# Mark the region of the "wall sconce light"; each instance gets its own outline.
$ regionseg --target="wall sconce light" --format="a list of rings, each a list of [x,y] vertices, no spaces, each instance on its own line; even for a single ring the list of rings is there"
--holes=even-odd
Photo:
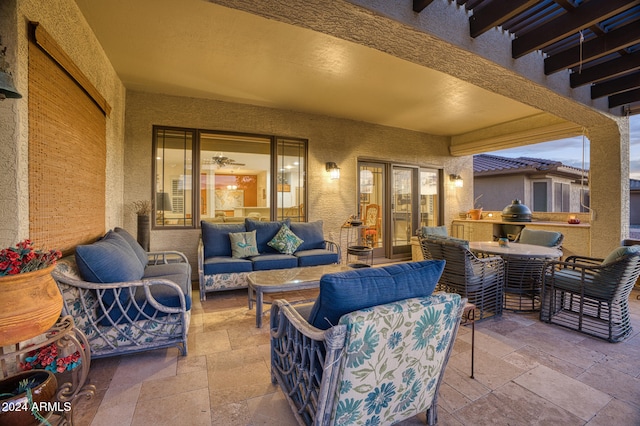
[[[463,180],[461,176],[456,174],[450,174],[450,181],[452,181],[453,182],[455,187],[459,187],[457,188],[463,187]]]
[[[326,169],[330,174],[330,178],[333,179],[339,179],[340,177],[340,169],[335,162],[327,162],[326,165]]]

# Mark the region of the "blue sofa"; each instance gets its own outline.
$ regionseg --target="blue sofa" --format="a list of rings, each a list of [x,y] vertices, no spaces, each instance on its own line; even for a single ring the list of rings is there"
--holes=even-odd
[[[200,299],[204,301],[208,292],[241,288],[246,288],[248,284],[247,276],[251,271],[282,269],[339,263],[341,258],[339,245],[324,238],[322,221],[308,222],[272,221],[257,221],[247,218],[244,223],[213,223],[205,221],[200,222],[202,231],[198,249],[198,264]]]

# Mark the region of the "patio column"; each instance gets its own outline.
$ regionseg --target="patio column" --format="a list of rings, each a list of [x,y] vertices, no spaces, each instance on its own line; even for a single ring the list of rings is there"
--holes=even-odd
[[[620,118],[612,117],[617,125],[600,126],[588,128],[587,132],[590,142],[590,204],[592,209],[591,222],[591,255],[597,257],[605,257],[611,250],[620,245],[622,239],[629,237],[629,142],[630,144],[628,118],[624,117]]]

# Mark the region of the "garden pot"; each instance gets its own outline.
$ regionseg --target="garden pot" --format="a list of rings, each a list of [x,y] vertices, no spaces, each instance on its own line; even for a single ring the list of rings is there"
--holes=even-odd
[[[149,215],[137,215],[137,242],[142,246],[145,251],[149,252],[150,240],[150,219]]]
[[[57,392],[57,381],[54,374],[45,370],[31,370],[0,380],[0,394],[5,394],[14,393],[21,380],[28,379],[33,379],[38,384],[31,388],[32,400],[29,401],[26,391],[13,396],[0,396],[1,411],[0,412],[0,426],[25,426],[38,425],[42,423],[34,416],[31,409],[35,403],[38,409],[38,413],[45,419],[50,412],[45,405],[47,405],[51,408]],[[50,404],[42,404],[44,402]]]
[[[470,219],[474,220],[478,220],[481,218],[482,212],[482,208],[478,209],[472,209],[468,211],[468,212]]]
[[[55,281],[50,274],[56,266],[52,265],[36,271],[0,277],[0,346],[11,345],[33,338],[45,332],[55,324],[61,313],[63,302],[62,296]]]

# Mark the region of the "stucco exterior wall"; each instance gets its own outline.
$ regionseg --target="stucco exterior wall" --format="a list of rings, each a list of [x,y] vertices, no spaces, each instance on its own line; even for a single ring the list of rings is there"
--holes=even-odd
[[[456,216],[461,206],[472,202],[472,186],[457,189],[448,184],[448,174],[471,169],[472,157],[450,157],[448,153],[448,138],[365,123],[328,117],[226,102],[134,92],[127,92],[125,167],[125,204],[129,213],[125,215],[125,228],[136,235],[136,217],[130,207],[134,201],[152,198],[152,125],[160,125],[275,135],[308,139],[308,169],[309,221],[323,219],[326,236],[337,241],[340,236],[340,227],[349,215],[357,212],[357,158],[362,157],[415,164],[444,169],[446,177],[445,186],[446,223]],[[153,230],[150,245],[152,250],[176,249],[184,252],[195,265],[199,230]],[[324,166],[327,161],[336,162],[341,169],[340,180],[330,180]]]
[[[37,0],[8,0],[0,3],[0,34],[8,51],[13,70],[15,85],[24,98],[7,100],[0,102],[0,155],[3,167],[0,180],[3,190],[0,197],[0,246],[5,247],[29,236],[28,147],[29,128],[28,114],[28,21],[38,21],[71,58],[105,98],[112,108],[111,114],[106,121],[107,159],[106,174],[107,178],[105,218],[107,229],[122,224],[124,127],[125,89],[91,30],[73,0],[52,0],[44,2]]]

